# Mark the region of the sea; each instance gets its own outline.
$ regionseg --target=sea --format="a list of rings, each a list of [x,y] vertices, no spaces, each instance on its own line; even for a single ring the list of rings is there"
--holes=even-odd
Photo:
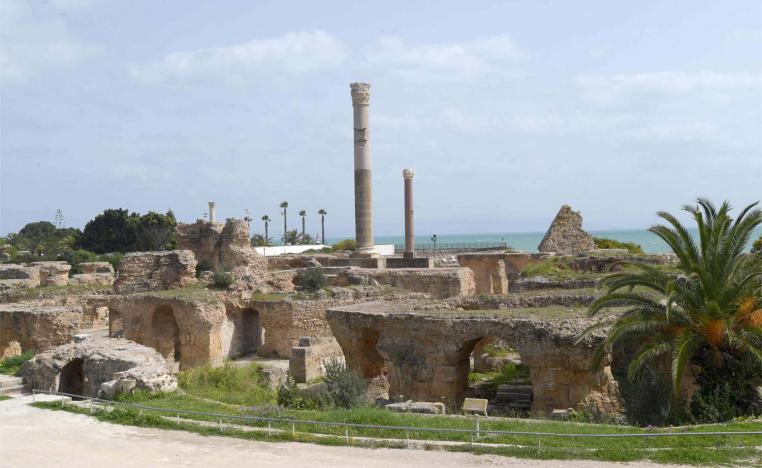
[[[531,252],[536,252],[538,246],[545,234],[544,232],[494,233],[468,234],[437,234],[437,244],[486,243],[499,243],[503,242],[513,249]],[[641,246],[646,253],[666,253],[670,252],[669,246],[657,236],[649,231],[643,230],[612,230],[588,231],[592,236],[612,239],[624,242],[632,242]],[[404,236],[375,236],[375,244],[387,244],[404,245]],[[416,247],[431,246],[431,234],[416,234]],[[326,236],[330,244],[337,242],[347,237],[333,238]],[[762,233],[762,229],[757,229],[751,240],[758,238]],[[688,229],[695,239],[698,234],[697,229]]]

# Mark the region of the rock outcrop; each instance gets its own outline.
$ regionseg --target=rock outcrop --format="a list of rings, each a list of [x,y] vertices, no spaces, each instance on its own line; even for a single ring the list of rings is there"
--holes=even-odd
[[[135,252],[126,254],[119,264],[116,278],[114,282],[114,290],[118,293],[126,293],[140,291],[163,290],[185,287],[196,282],[195,274],[197,263],[192,251],[186,250],[175,250],[173,251]]]
[[[566,255],[575,255],[579,253],[590,251],[595,249],[595,245],[592,237],[582,229],[582,217],[580,212],[574,212],[569,205],[563,205],[555,217],[538,248],[539,252],[553,252]]]
[[[0,354],[14,342],[18,343],[22,351],[42,352],[48,349],[71,341],[80,328],[83,314],[81,308],[72,306],[45,306],[37,304],[12,303],[0,305]]]
[[[65,344],[37,355],[22,366],[21,374],[32,388],[93,397],[113,398],[116,394],[136,388],[152,392],[166,392],[175,390],[177,386],[176,379],[169,373],[166,361],[155,350],[124,339],[87,339],[81,342]]]
[[[460,406],[467,388],[471,354],[481,340],[496,338],[508,343],[520,356],[521,360],[530,370],[533,392],[532,410],[538,414],[548,414],[555,408],[581,407],[593,401],[606,402],[619,399],[617,387],[608,366],[599,371],[591,370],[595,349],[603,338],[602,332],[594,334],[577,343],[577,337],[592,321],[583,318],[547,319],[502,315],[498,312],[491,316],[484,314],[472,315],[467,311],[419,311],[413,303],[376,302],[328,309],[327,317],[336,338],[343,350],[348,368],[362,375],[370,381],[388,380],[388,397],[395,400],[440,401],[449,406]],[[588,398],[595,391],[594,397]]]
[[[267,271],[267,259],[261,255],[251,246],[249,236],[249,224],[246,220],[228,219],[224,225],[200,220],[193,224],[178,224],[178,245],[193,252],[201,267],[211,270],[222,270],[233,273],[236,280],[233,289],[257,289],[265,284],[265,275]]]

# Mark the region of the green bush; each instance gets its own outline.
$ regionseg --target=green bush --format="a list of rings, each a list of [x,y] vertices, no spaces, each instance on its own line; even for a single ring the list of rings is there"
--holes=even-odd
[[[1,361],[0,362],[0,374],[15,375],[19,370],[23,363],[31,359],[35,355],[31,352],[27,351],[20,355],[8,357]]]
[[[326,385],[326,391],[321,394],[319,399],[322,407],[329,407],[352,408],[367,405],[366,397],[367,385],[365,380],[359,375],[346,369],[345,365],[337,360],[333,359],[325,364],[325,374],[324,381]]]
[[[95,253],[82,249],[78,249],[65,253],[67,254],[62,255],[62,259],[68,262],[72,267],[69,274],[79,274],[83,272],[80,267],[80,263],[101,261],[101,257]]]
[[[754,241],[752,246],[751,251],[755,253],[762,253],[762,234],[758,239]]]
[[[315,292],[325,287],[327,283],[327,280],[322,268],[316,267],[312,267],[300,274],[300,283],[305,290]]]
[[[300,396],[296,381],[288,374],[286,378],[278,387],[277,392],[277,403],[281,406],[293,409],[315,409],[317,406],[316,402],[308,398]]]
[[[643,254],[644,252],[641,246],[637,244],[630,242],[623,242],[613,239],[593,237],[596,249],[626,249],[629,253],[634,254]]]
[[[355,240],[351,239],[345,239],[332,245],[333,251],[352,251],[356,250],[357,246]]]
[[[262,373],[261,368],[255,364],[239,367],[230,362],[226,362],[222,367],[205,366],[177,373],[178,385],[186,392],[196,397],[210,399],[232,404],[257,405],[265,403],[270,405],[275,399],[274,391],[270,389],[268,380]]]
[[[122,252],[114,252],[112,253],[104,254],[102,257],[103,261],[106,261],[111,264],[115,271],[117,270],[120,263],[125,254]]]
[[[213,278],[213,284],[215,288],[220,289],[226,289],[230,287],[234,283],[235,279],[234,274],[220,270],[214,273]]]

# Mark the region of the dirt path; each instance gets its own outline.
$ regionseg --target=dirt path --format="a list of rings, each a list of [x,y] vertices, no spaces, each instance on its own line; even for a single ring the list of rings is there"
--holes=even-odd
[[[360,466],[364,468],[414,466],[418,468],[433,466],[438,468],[461,467],[529,466],[548,467],[563,466],[578,467],[617,466],[617,464],[585,461],[540,461],[433,451],[389,449],[371,449],[325,446],[300,443],[270,443],[222,437],[206,437],[188,432],[131,427],[100,422],[88,416],[32,408],[19,398],[0,402],[0,465],[4,467],[59,467],[66,466],[89,467],[167,467],[186,466],[211,467],[215,466],[300,467],[323,467]],[[638,463],[625,466],[640,467],[657,465]]]

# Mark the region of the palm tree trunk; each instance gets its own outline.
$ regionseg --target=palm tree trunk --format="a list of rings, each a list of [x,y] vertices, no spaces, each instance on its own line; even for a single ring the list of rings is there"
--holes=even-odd
[[[286,244],[287,228],[287,214],[285,208],[283,212],[284,222],[284,229],[283,242],[284,246]]]
[[[269,237],[268,232],[268,222],[265,222],[265,246],[267,246],[269,242],[268,241]]]
[[[302,217],[302,237],[306,236],[305,235],[305,217]]]
[[[324,221],[324,217],[325,216],[321,215],[321,240],[324,245],[325,243],[325,232]]]

